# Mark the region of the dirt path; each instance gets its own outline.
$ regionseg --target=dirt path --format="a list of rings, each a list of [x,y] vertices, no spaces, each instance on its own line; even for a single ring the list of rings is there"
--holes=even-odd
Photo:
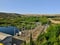
[[[49,19],[50,21],[55,24],[60,24],[60,21],[56,21],[50,18]]]

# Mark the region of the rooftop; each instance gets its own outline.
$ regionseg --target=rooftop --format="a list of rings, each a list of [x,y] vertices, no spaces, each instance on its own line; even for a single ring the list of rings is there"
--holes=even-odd
[[[0,40],[3,40],[8,37],[11,36],[11,35],[0,32]]]

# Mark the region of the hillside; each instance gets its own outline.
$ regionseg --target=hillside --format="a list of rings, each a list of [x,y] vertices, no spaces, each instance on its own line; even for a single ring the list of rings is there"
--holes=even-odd
[[[20,29],[24,28],[28,30],[29,29],[31,29],[31,26],[33,30],[37,25],[36,23],[38,22],[44,24],[45,24],[49,21],[48,18],[50,18],[59,17],[60,15],[59,14],[55,15],[57,14],[53,15],[48,14],[50,15],[46,14],[45,15],[43,14],[23,14],[11,13],[6,13],[0,12],[0,26],[15,26],[19,28]]]
[[[47,23],[48,19],[47,21],[47,17],[43,16],[45,17],[40,16],[36,17],[37,16],[29,16],[21,14],[11,13],[0,13],[0,26],[15,26],[20,29],[22,29],[23,28],[27,30],[31,29],[31,26],[33,30],[37,25],[37,22],[42,23],[42,24]],[[45,22],[44,20],[45,18]],[[42,20],[42,18],[43,18],[43,19]]]

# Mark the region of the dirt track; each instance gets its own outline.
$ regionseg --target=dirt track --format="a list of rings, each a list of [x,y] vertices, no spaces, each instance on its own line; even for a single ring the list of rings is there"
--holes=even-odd
[[[60,21],[56,21],[50,18],[49,19],[50,21],[55,24],[60,24]]]

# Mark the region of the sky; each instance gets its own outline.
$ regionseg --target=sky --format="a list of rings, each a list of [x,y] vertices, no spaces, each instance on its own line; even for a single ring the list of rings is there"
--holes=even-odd
[[[27,14],[60,14],[60,0],[0,0],[0,12],[3,12],[14,13]]]

